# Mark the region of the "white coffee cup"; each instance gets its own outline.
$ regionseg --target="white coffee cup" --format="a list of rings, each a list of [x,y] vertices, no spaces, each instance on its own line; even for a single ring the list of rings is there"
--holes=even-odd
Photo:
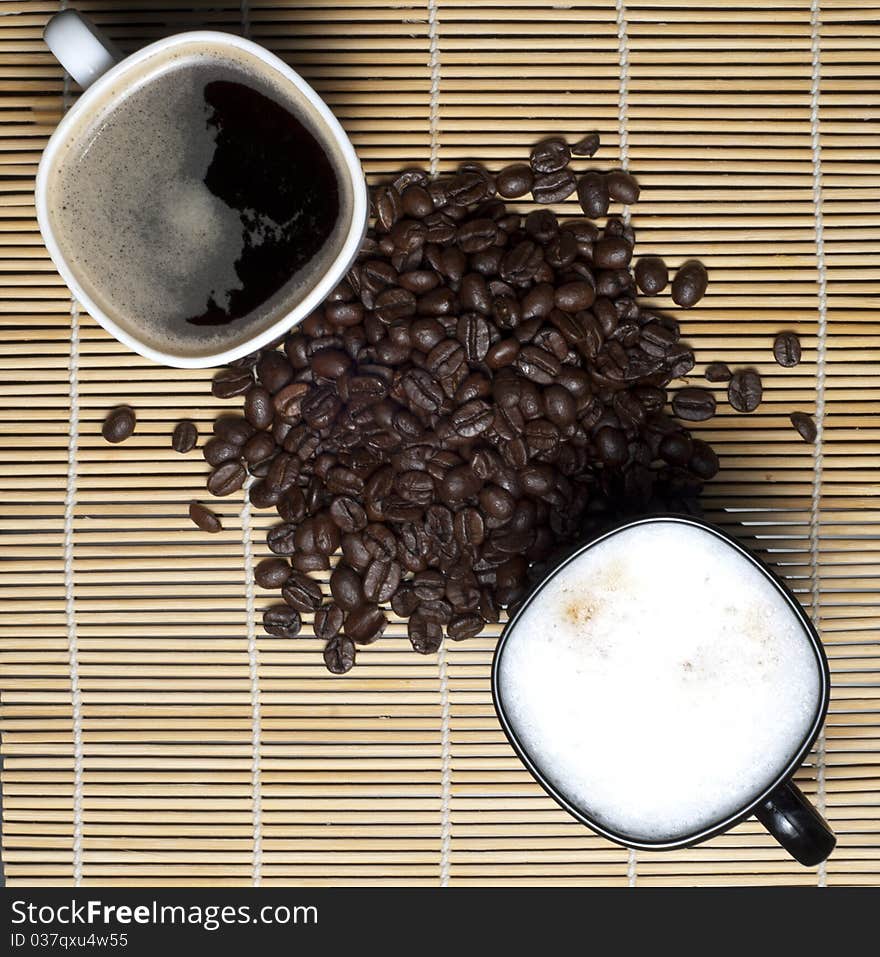
[[[57,269],[75,297],[107,332],[136,352],[156,362],[179,368],[203,368],[227,363],[263,347],[306,318],[321,303],[345,275],[356,256],[367,225],[368,199],[363,170],[350,140],[330,109],[306,81],[275,55],[255,43],[232,34],[213,31],[184,32],[158,41],[125,58],[96,28],[72,9],[54,16],[47,26],[43,36],[51,51],[85,92],[64,116],[44,150],[36,179],[35,194],[38,223],[46,246]],[[280,84],[289,84],[314,109],[328,132],[339,161],[338,175],[348,177],[347,185],[352,198],[351,221],[328,268],[305,287],[292,309],[266,326],[255,326],[253,334],[218,352],[193,354],[160,350],[138,336],[136,327],[122,328],[87,292],[74,267],[61,251],[49,214],[49,183],[59,150],[86,115],[104,101],[112,88],[114,97],[123,97],[145,61],[192,42],[209,44],[221,54],[243,52],[258,59],[273,73]]]

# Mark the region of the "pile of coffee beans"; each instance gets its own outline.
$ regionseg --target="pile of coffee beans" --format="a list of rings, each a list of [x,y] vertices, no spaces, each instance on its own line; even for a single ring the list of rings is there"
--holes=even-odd
[[[453,176],[432,180],[421,170],[409,169],[373,193],[375,220],[356,264],[327,300],[280,344],[217,372],[212,389],[219,398],[244,397],[244,414],[221,417],[202,452],[212,468],[207,486],[214,495],[231,495],[253,477],[247,493],[256,508],[276,508],[280,521],[267,534],[271,556],[257,565],[256,580],[264,588],[280,589],[283,602],[266,609],[263,626],[270,634],[291,637],[300,631],[303,614],[314,614],[328,669],[342,674],[354,665],[356,647],[378,640],[388,624],[387,609],[407,621],[410,641],[419,653],[436,652],[443,638],[467,639],[523,599],[531,572],[594,525],[621,513],[691,507],[703,483],[718,471],[717,455],[666,412],[668,383],[692,370],[694,359],[675,320],[639,303],[631,264],[635,235],[630,223],[608,212],[610,202],[632,203],[640,194],[635,178],[622,171],[572,173],[571,155],[593,155],[599,140],[591,135],[573,148],[556,136],[535,145],[528,164],[513,164],[495,175],[478,163],[463,164]],[[550,210],[516,213],[501,200],[531,193],[537,202],[558,202],[576,191],[587,217],[562,221]],[[693,306],[706,290],[706,270],[692,261],[679,270],[672,284],[681,305]],[[696,388],[679,391],[673,410],[681,418],[704,420],[716,410],[712,393]],[[642,288],[657,293],[669,283],[666,265],[653,258],[637,271]],[[327,596],[310,573],[329,570],[336,555]]]

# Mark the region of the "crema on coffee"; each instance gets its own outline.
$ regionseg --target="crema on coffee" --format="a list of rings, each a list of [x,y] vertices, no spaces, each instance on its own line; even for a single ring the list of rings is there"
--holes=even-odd
[[[258,58],[194,41],[148,60],[118,96],[109,90],[101,107],[90,110],[59,152],[49,183],[49,213],[58,244],[90,296],[119,326],[137,329],[137,337],[160,349],[195,353],[235,345],[293,308],[310,279],[328,269],[350,229],[352,195],[330,135],[309,103]]]
[[[816,718],[821,691],[821,671],[812,642],[784,596],[748,559],[706,530],[670,521],[630,527],[600,542],[564,567],[528,605],[507,637],[498,664],[498,689],[503,713],[521,745],[539,771],[568,802],[618,834],[640,841],[669,841],[700,832],[743,808],[778,776],[801,747]]]

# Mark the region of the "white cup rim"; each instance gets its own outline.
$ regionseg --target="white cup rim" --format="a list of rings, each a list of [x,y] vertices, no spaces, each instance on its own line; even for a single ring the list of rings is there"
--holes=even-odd
[[[258,44],[236,35],[219,31],[189,31],[159,40],[126,57],[91,84],[62,119],[50,138],[42,154],[35,182],[35,201],[38,224],[49,255],[69,289],[90,315],[112,336],[138,354],[157,363],[178,368],[205,368],[225,364],[257,350],[278,338],[305,318],[320,305],[349,269],[357,254],[367,226],[368,202],[366,185],[360,161],[346,133],[328,106],[308,83],[293,69],[277,56]],[[59,247],[48,213],[48,177],[57,153],[75,123],[119,78],[138,64],[173,47],[193,43],[207,43],[242,50],[260,59],[298,89],[324,121],[341,156],[352,186],[352,213],[350,226],[339,252],[327,270],[295,307],[272,324],[236,346],[213,353],[194,356],[157,349],[121,327],[101,308],[85,290]]]

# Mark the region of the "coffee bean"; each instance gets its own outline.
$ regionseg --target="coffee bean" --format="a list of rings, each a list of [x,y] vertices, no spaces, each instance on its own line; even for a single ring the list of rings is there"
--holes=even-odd
[[[524,377],[541,385],[551,385],[560,371],[560,363],[555,356],[538,347],[526,346],[519,351],[515,364]]]
[[[354,666],[356,659],[356,651],[354,643],[349,637],[337,635],[328,640],[323,651],[323,659],[329,672],[340,675],[347,673]]]
[[[346,611],[350,611],[361,605],[364,600],[362,580],[353,568],[340,562],[330,576],[329,585],[333,598],[340,608]]]
[[[546,204],[561,203],[571,195],[577,187],[577,181],[573,173],[567,169],[560,170],[543,174],[536,177],[532,187],[532,196],[535,202]]]
[[[705,372],[705,378],[710,382],[728,382],[732,376],[729,368],[724,362],[715,362],[707,365]]]
[[[774,358],[779,365],[787,368],[796,366],[800,362],[802,353],[801,344],[797,335],[792,332],[781,332],[775,338],[773,348]]]
[[[422,219],[431,214],[435,208],[429,192],[421,184],[413,184],[402,190],[401,197],[401,203],[403,212],[410,217]]]
[[[242,447],[231,442],[225,440],[219,436],[215,436],[206,443],[203,448],[203,456],[206,462],[214,468],[226,462],[233,460],[239,460],[242,455]]]
[[[640,192],[639,185],[633,176],[622,170],[612,170],[605,175],[605,184],[611,199],[626,205],[631,205],[638,200]]]
[[[667,265],[659,256],[647,256],[639,259],[636,264],[634,272],[636,282],[640,290],[647,295],[654,296],[662,292],[666,287],[669,281]]]
[[[447,635],[453,640],[459,641],[477,636],[483,629],[484,623],[482,616],[478,614],[467,614],[454,617],[447,627]]]
[[[253,386],[254,382],[251,370],[239,367],[230,367],[219,370],[215,375],[212,381],[212,392],[215,397],[223,399],[231,398],[245,393]]]
[[[758,373],[753,370],[747,369],[737,371],[733,374],[728,386],[728,400],[735,411],[743,413],[750,413],[756,410],[760,404],[763,393],[762,382]]]
[[[589,283],[581,281],[573,281],[557,287],[554,296],[554,303],[557,309],[567,313],[575,313],[589,308],[595,300],[595,289]]]
[[[326,555],[316,552],[298,552],[291,558],[291,563],[294,570],[304,573],[320,572],[329,569],[330,565],[329,559]]]
[[[421,654],[432,654],[437,652],[442,644],[443,632],[443,625],[442,621],[426,612],[423,607],[419,607],[410,617],[407,626],[408,636],[414,650]]]
[[[222,530],[222,524],[220,519],[214,512],[202,505],[196,502],[192,502],[189,506],[189,517],[196,526],[203,531],[210,533],[216,533]]]
[[[402,204],[400,194],[393,186],[387,185],[378,188],[373,195],[373,204],[379,226],[385,232],[389,232],[402,214]]]
[[[108,442],[117,444],[129,438],[135,430],[136,420],[134,411],[129,406],[119,406],[109,412],[102,425],[102,436]]]
[[[344,496],[337,496],[332,502],[329,509],[331,517],[342,532],[355,532],[363,530],[368,522],[365,510],[355,498]]]
[[[277,604],[269,607],[263,612],[263,626],[265,631],[271,635],[284,638],[292,638],[297,636],[301,630],[302,624],[300,614],[294,609],[285,604]]]
[[[292,571],[289,577],[282,588],[282,597],[287,604],[301,612],[312,612],[319,608],[323,599],[321,587],[317,581],[298,571]]]
[[[394,594],[400,584],[402,571],[400,565],[395,561],[387,561],[379,559],[374,559],[367,568],[363,580],[363,592],[366,599],[371,602],[380,603],[388,602]]]
[[[708,480],[714,477],[719,470],[719,460],[713,449],[706,443],[698,439],[693,439],[693,452],[689,464],[689,469],[701,479]]]
[[[530,156],[530,163],[533,170],[537,173],[549,174],[559,171],[568,165],[571,158],[571,152],[568,145],[562,137],[549,137],[539,142],[532,148]]]
[[[534,180],[534,175],[531,168],[525,164],[513,164],[502,169],[496,178],[496,184],[499,195],[505,198],[514,199],[524,196],[531,191]]]
[[[703,421],[710,418],[715,414],[716,402],[713,394],[706,390],[695,387],[681,389],[674,395],[672,403],[673,412],[679,418],[690,421]]]
[[[809,443],[814,443],[817,436],[817,428],[814,419],[808,414],[801,412],[793,412],[790,416],[790,421],[802,438]]]
[[[335,603],[329,603],[324,605],[315,612],[313,629],[316,637],[325,641],[329,641],[338,635],[344,625],[344,612]]]
[[[227,496],[237,491],[243,486],[246,479],[246,472],[243,466],[237,461],[230,461],[218,466],[209,476],[207,482],[207,488],[214,496]]]
[[[625,239],[606,236],[595,243],[594,250],[594,264],[601,269],[618,270],[624,269],[628,266],[632,253],[632,247]]]
[[[267,465],[278,452],[274,439],[268,432],[258,432],[249,439],[240,451],[251,471],[256,471],[260,466]],[[206,444],[206,453],[208,449]]]
[[[365,603],[349,612],[344,625],[344,634],[355,643],[364,645],[373,643],[383,634],[387,624],[387,618],[380,608],[374,604]]]
[[[598,150],[600,143],[599,133],[594,131],[587,134],[575,143],[570,146],[571,153],[576,156],[581,156],[592,157]]]
[[[604,174],[592,170],[582,175],[577,185],[578,200],[584,213],[591,219],[598,219],[604,217],[608,211],[610,197]]]
[[[176,425],[172,435],[172,448],[179,453],[186,453],[195,448],[198,440],[198,429],[193,421],[185,420],[180,422]]]
[[[684,264],[677,272],[672,284],[672,299],[678,305],[684,308],[691,308],[702,298],[706,291],[708,283],[708,274],[702,263],[692,260]]]
[[[282,418],[294,424],[300,420],[302,403],[309,391],[308,384],[301,382],[295,382],[281,388],[274,396],[273,403],[276,414]]]
[[[255,580],[260,587],[268,589],[276,589],[281,588],[292,574],[291,566],[287,561],[281,558],[268,558],[263,560],[256,566],[254,574]]]

